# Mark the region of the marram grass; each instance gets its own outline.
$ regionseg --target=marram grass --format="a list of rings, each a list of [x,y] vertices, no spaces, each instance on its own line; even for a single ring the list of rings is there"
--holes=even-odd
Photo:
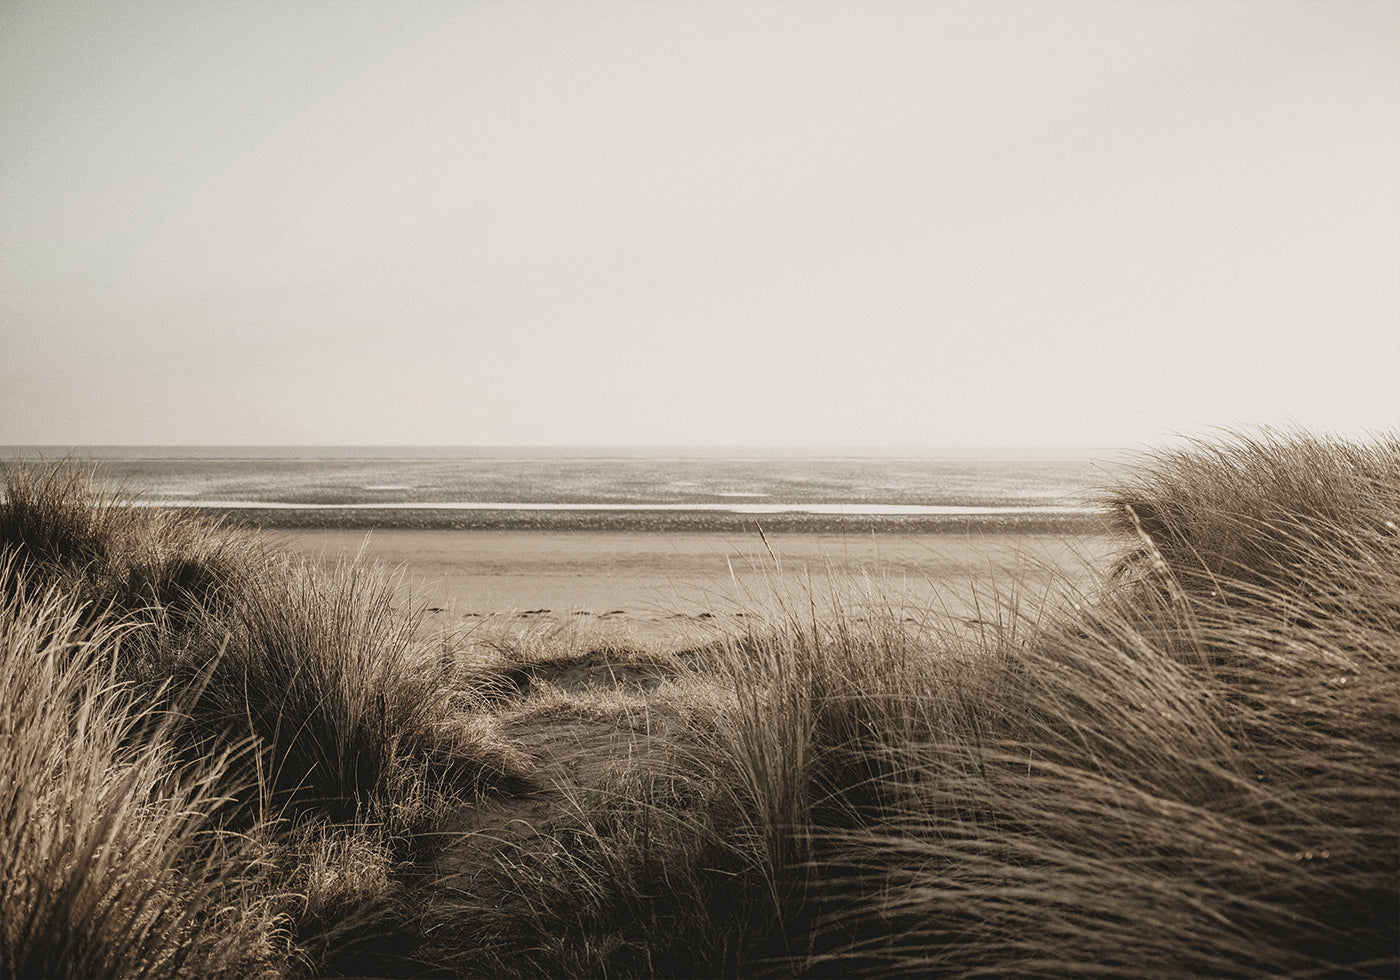
[[[13,558],[0,557],[0,770],[5,773],[0,806],[0,975],[19,977],[69,976],[178,977],[246,976],[259,972],[272,957],[275,929],[265,903],[246,901],[250,882],[241,841],[215,834],[209,817],[221,804],[230,759],[216,756],[195,767],[178,766],[167,735],[171,720],[145,711],[112,669],[122,627],[115,621],[86,622],[80,605],[53,590],[19,595]]]
[[[334,974],[338,964],[398,974],[577,976],[800,975],[1394,977],[1400,964],[1400,436],[1388,432],[1360,442],[1264,431],[1150,456],[1104,498],[1120,556],[1095,585],[1046,605],[1008,596],[977,632],[892,615],[858,620],[809,594],[778,600],[749,632],[676,659],[687,678],[652,697],[706,689],[681,712],[691,727],[655,761],[623,768],[602,788],[568,795],[570,813],[539,846],[499,852],[500,903],[483,910],[430,883],[395,879],[395,848],[444,806],[513,772],[511,750],[494,747],[451,710],[484,711],[510,691],[465,698],[448,655],[419,645],[383,579],[360,568],[314,571],[257,547],[255,540],[160,512],[139,514],[64,477],[27,478],[0,503],[0,544],[5,554],[5,733],[10,785],[4,847],[3,972],[14,975]],[[393,932],[413,956],[365,960],[353,951],[363,923]],[[72,936],[75,909],[103,926],[90,940]]]
[[[0,509],[0,547],[20,565],[16,589],[56,588],[85,602],[86,616],[117,617],[123,624],[118,673],[154,702],[174,697],[186,722],[173,733],[188,755],[200,756],[249,742],[255,750],[240,757],[243,780],[277,796],[277,805],[324,810],[337,820],[388,808],[412,825],[401,804],[425,778],[443,786],[467,786],[509,775],[509,762],[450,723],[448,682],[452,665],[418,639],[421,607],[400,608],[400,582],[377,567],[347,563],[330,570],[270,552],[253,535],[215,526],[187,513],[131,506],[119,495],[102,492],[62,467],[11,474]]]
[[[416,611],[395,609],[397,582],[377,569],[356,565],[325,571],[268,551],[257,537],[211,525],[185,513],[138,508],[60,467],[10,473],[0,505],[0,630],[4,631],[5,834],[0,976],[189,976],[279,974],[355,954],[357,941],[376,937],[395,896],[387,872],[403,860],[415,831],[486,782],[514,775],[518,754],[496,745],[449,716],[451,665],[416,636]]]
[[[579,801],[579,827],[540,868],[517,862],[509,869],[532,914],[515,946],[520,974],[1091,976],[1393,976],[1400,971],[1400,533],[1400,439],[1387,435],[1361,445],[1268,435],[1165,457],[1110,493],[1122,556],[1096,587],[1043,614],[1013,601],[1000,611],[1000,628],[913,636],[900,616],[856,622],[804,595],[775,603],[766,628],[709,650],[701,669],[732,695],[675,766],[707,782],[709,820],[696,827],[694,814],[644,786],[626,798]],[[660,868],[665,869],[665,916],[638,914]],[[627,835],[592,833],[623,813],[635,828]],[[561,875],[558,853],[580,868]]]

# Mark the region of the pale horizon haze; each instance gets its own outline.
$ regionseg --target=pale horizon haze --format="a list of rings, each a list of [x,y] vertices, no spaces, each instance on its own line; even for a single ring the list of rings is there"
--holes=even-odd
[[[470,2],[32,2],[0,4],[0,445],[183,444],[860,445],[1147,444],[1216,427],[1295,426],[1350,435],[1400,425],[1400,4],[1389,2]]]

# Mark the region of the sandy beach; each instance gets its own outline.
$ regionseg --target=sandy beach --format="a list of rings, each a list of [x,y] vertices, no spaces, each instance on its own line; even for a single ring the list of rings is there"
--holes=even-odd
[[[263,532],[278,544],[329,564],[358,555],[402,572],[409,588],[428,608],[427,625],[453,626],[486,619],[563,623],[604,622],[640,642],[655,643],[699,625],[719,625],[772,610],[775,597],[816,597],[819,607],[830,608],[833,595],[858,616],[865,600],[917,620],[933,608],[965,615],[968,601],[1019,588],[1026,595],[1086,582],[1094,569],[1102,569],[1113,546],[1107,536],[981,534],[863,535],[768,533],[766,541],[757,533],[562,532],[495,530],[410,530],[280,529]]]

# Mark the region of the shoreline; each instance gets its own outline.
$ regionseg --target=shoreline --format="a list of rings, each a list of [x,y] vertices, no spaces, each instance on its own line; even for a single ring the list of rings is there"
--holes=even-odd
[[[726,510],[566,509],[460,510],[424,505],[416,509],[359,507],[352,509],[306,506],[293,509],[254,506],[232,509],[193,507],[187,509],[205,518],[233,526],[272,530],[427,530],[572,532],[753,533],[760,528],[766,533],[942,535],[993,534],[1086,536],[1104,533],[1106,516],[1098,510],[1010,510],[995,513],[839,514],[786,511],[757,514]]]

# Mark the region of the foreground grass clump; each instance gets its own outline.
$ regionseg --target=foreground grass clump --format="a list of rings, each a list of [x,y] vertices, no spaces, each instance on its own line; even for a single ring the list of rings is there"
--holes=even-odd
[[[229,758],[213,758],[196,767],[180,766],[171,751],[169,716],[154,716],[134,701],[132,687],[114,675],[112,652],[120,642],[121,623],[110,619],[89,623],[80,604],[54,590],[19,596],[13,558],[0,559],[0,811],[0,975],[24,977],[67,976],[199,977],[256,975],[275,960],[276,930],[245,840],[215,833],[209,819],[223,801]]]
[[[418,617],[397,611],[396,582],[371,570],[347,564],[325,572],[302,563],[287,561],[208,607],[193,645],[168,654],[168,670],[196,683],[195,672],[207,669],[205,656],[218,657],[198,704],[195,724],[213,737],[246,731],[274,749],[265,761],[264,780],[273,790],[291,793],[297,804],[320,809],[338,821],[371,813],[410,829],[415,821],[404,805],[437,787],[471,787],[472,781],[506,774],[488,746],[475,743],[451,723],[447,685],[452,667],[423,646],[418,636]]]
[[[506,775],[507,765],[490,746],[478,743],[450,723],[447,685],[452,668],[416,638],[422,610],[399,611],[399,582],[374,568],[348,563],[328,572],[270,551],[253,535],[215,526],[186,513],[130,506],[122,497],[96,490],[82,474],[59,467],[11,474],[0,509],[0,550],[15,557],[26,589],[56,588],[86,603],[89,617],[114,615],[124,622],[120,675],[152,698],[198,692],[181,703],[188,722],[175,733],[189,758],[199,758],[252,738],[256,751],[244,755],[245,781],[275,794],[279,806],[320,809],[339,821],[361,813],[411,826],[417,817],[403,805],[411,799],[429,803],[429,785],[450,788]]]
[[[831,864],[847,870],[823,885],[838,896],[801,962],[807,967],[963,975],[1389,975],[1395,973],[1400,925],[1400,544],[1400,441],[1392,437],[1361,446],[1313,440],[1247,439],[1167,457],[1113,495],[1114,524],[1126,541],[1116,580],[1057,619],[982,640],[975,668],[948,679],[949,653],[936,689],[905,678],[884,710],[918,719],[920,732],[881,721],[871,748],[857,734],[829,740],[813,725],[807,756],[854,750],[890,774],[877,778],[890,802],[855,821],[813,821],[816,878]],[[862,710],[873,688],[859,681],[834,690],[809,687],[813,705]],[[797,659],[843,665],[857,649],[807,641],[791,645]]]
[[[404,858],[414,833],[484,782],[512,774],[513,756],[459,723],[449,709],[451,664],[417,638],[417,611],[399,612],[398,582],[373,568],[347,565],[328,571],[272,553],[255,536],[210,525],[186,514],[137,507],[92,487],[84,475],[58,468],[11,473],[0,506],[0,610],[4,616],[4,771],[9,793],[1,851],[11,859],[3,880],[3,976],[192,975],[250,974],[250,962],[276,971],[328,962],[397,927],[393,870]]]
[[[533,923],[522,973],[1032,976],[1393,976],[1400,968],[1400,524],[1400,438],[1390,435],[1362,444],[1266,436],[1160,457],[1111,493],[1112,525],[1122,536],[1121,558],[1090,595],[1067,595],[1057,611],[1038,615],[1013,602],[1002,609],[998,628],[916,635],[897,617],[867,622],[819,612],[813,596],[779,603],[767,627],[709,650],[698,672],[721,679],[731,695],[675,769],[706,781],[703,813],[677,803],[665,780],[578,804],[578,828],[534,867],[513,866]],[[646,897],[660,894],[664,916],[648,915]]]

